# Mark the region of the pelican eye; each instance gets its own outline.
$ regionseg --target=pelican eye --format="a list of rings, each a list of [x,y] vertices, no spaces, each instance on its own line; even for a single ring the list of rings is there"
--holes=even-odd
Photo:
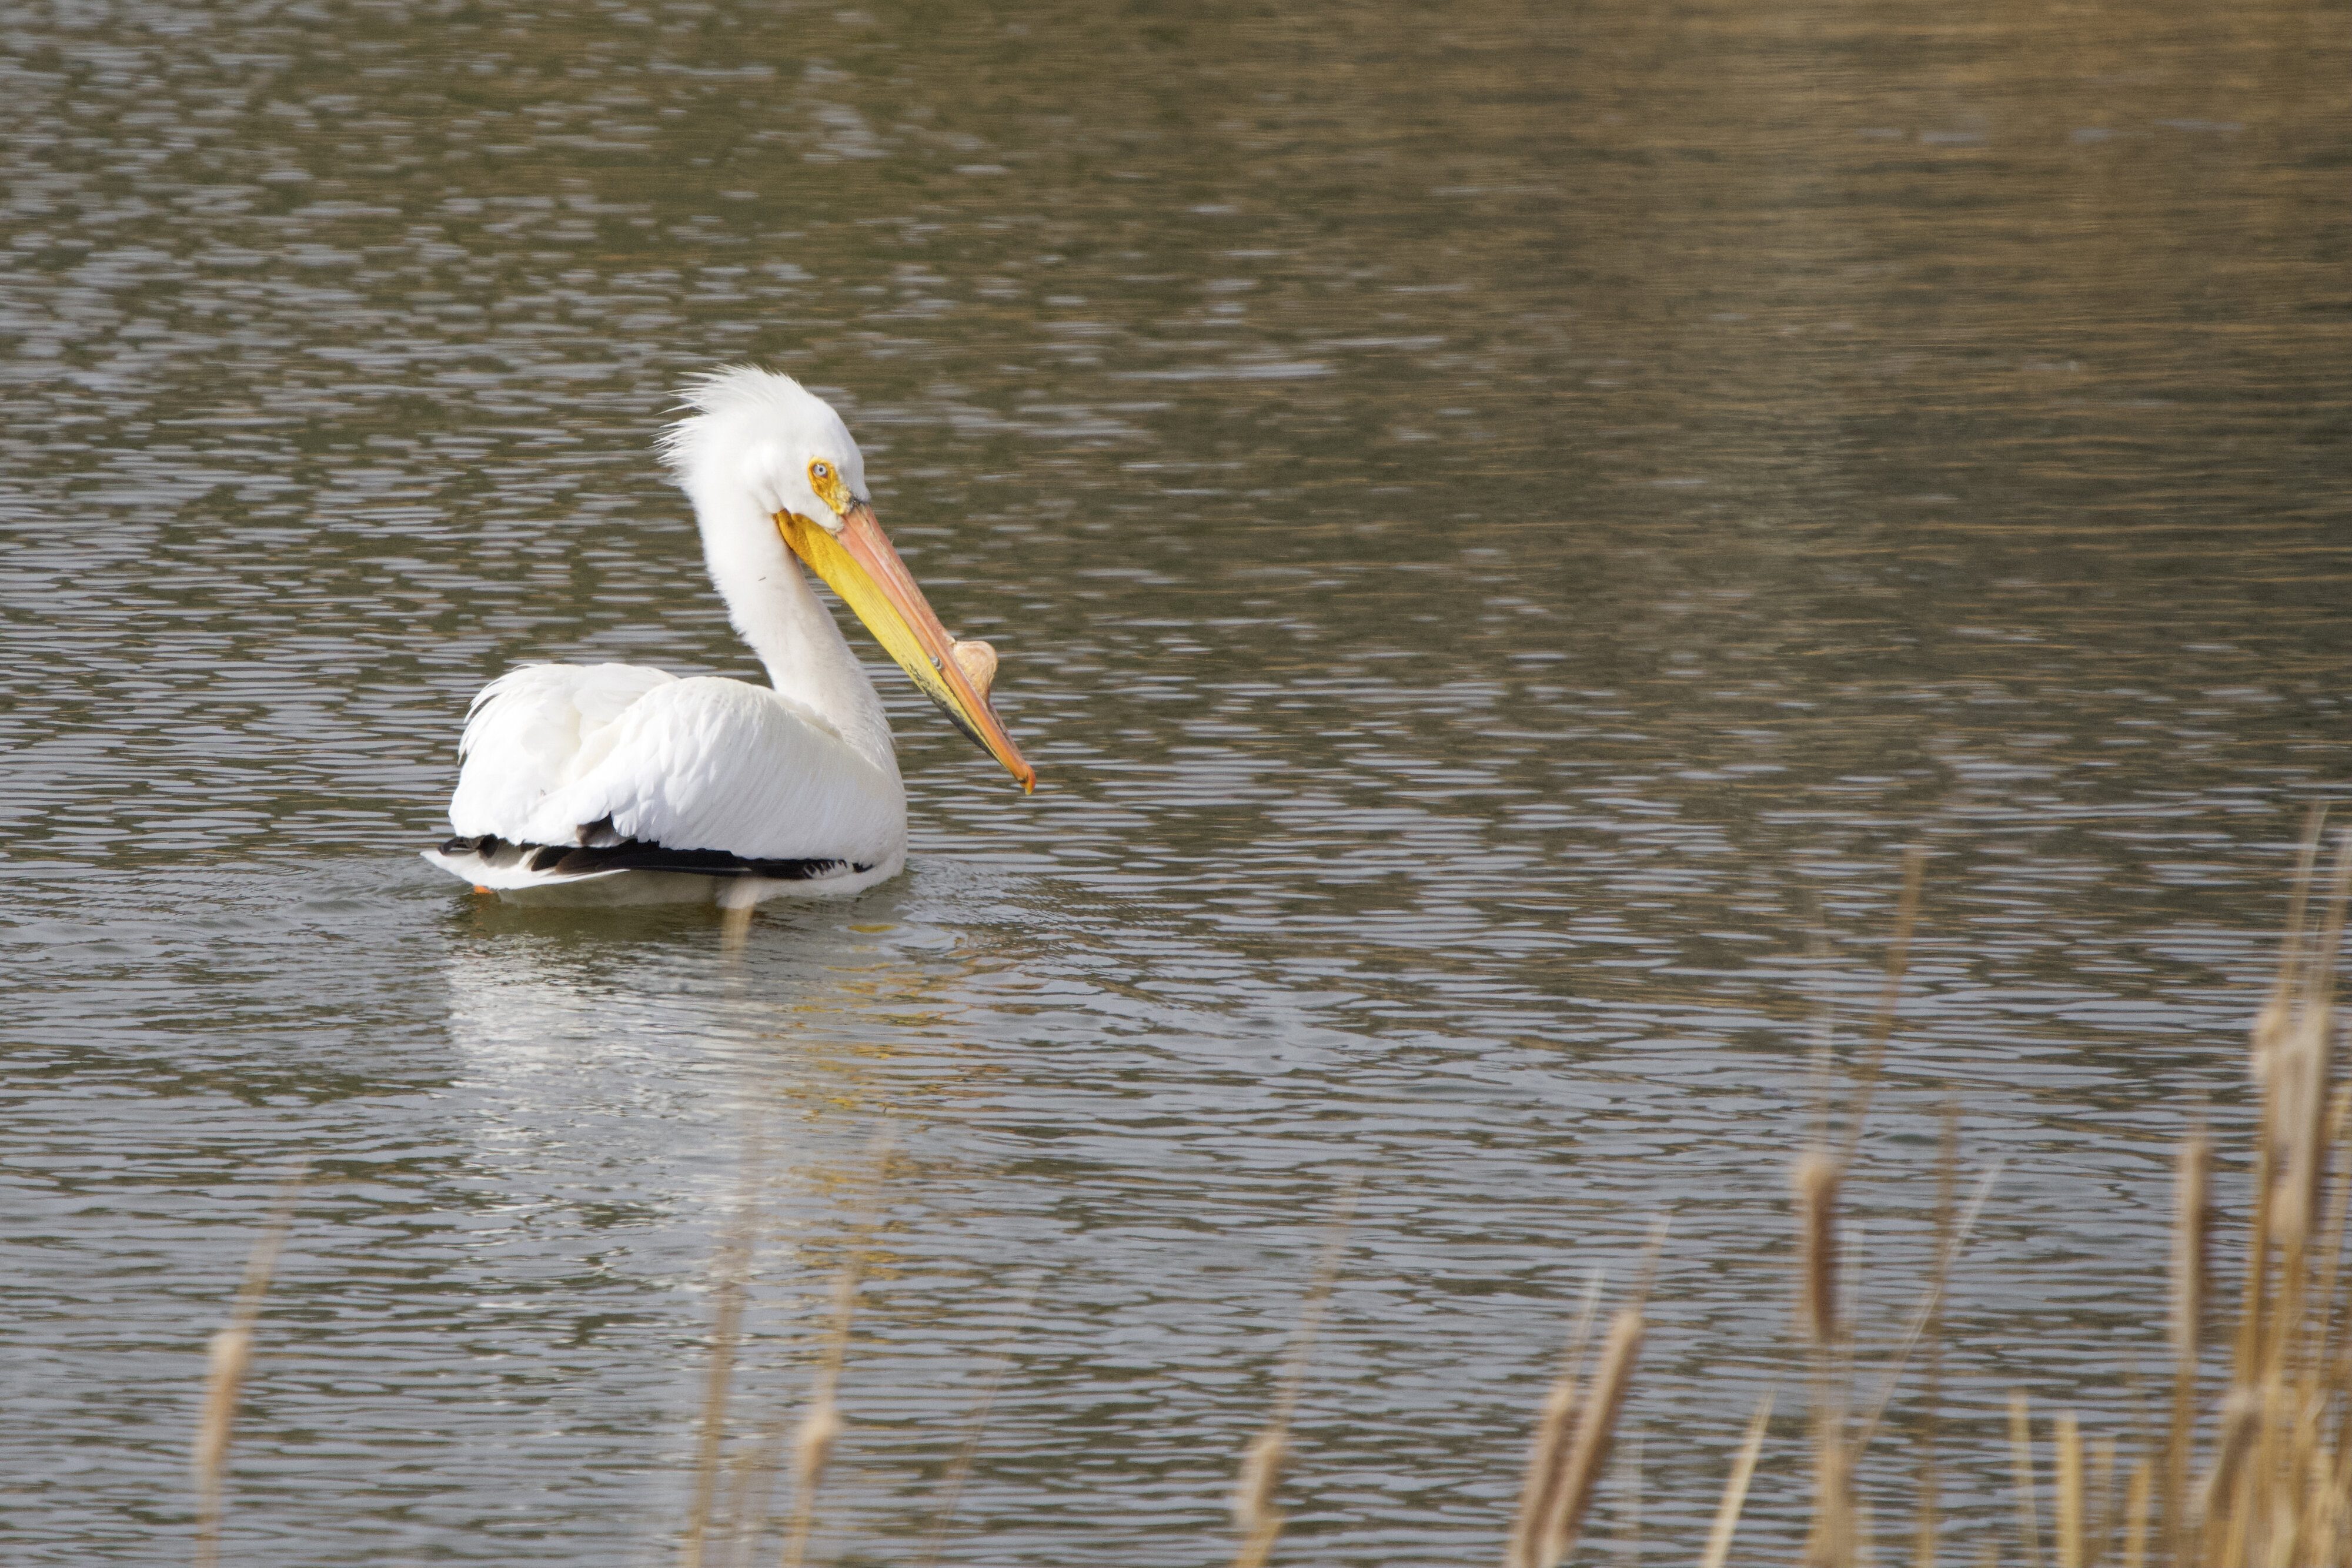
[[[807,470],[810,486],[818,498],[836,516],[845,516],[855,501],[839,467],[828,460],[818,458],[810,460]]]

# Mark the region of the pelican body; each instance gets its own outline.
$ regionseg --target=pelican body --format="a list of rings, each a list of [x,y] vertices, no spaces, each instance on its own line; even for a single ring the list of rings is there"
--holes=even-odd
[[[907,807],[889,727],[878,695],[806,577],[822,577],[923,691],[1028,790],[1035,777],[990,706],[993,650],[950,639],[884,533],[869,502],[861,454],[835,410],[787,376],[737,367],[701,377],[684,394],[691,413],[665,432],[660,452],[697,516],[707,566],[735,628],[766,668],[768,685],[618,664],[524,665],[494,681],[475,698],[460,745],[461,768],[448,814],[455,836],[425,857],[480,889],[530,903],[713,902],[736,908],[777,896],[847,896],[897,875],[905,863]]]

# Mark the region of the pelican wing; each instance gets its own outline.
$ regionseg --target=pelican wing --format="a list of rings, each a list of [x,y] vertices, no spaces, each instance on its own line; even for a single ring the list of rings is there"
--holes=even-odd
[[[657,686],[673,684],[675,678],[658,669],[614,664],[593,665],[544,664],[520,667],[488,685],[476,696],[460,745],[461,774],[449,809],[452,826],[466,837],[490,832],[511,839],[547,795],[576,779],[604,752],[598,738],[634,704]]]
[[[887,860],[903,832],[903,802],[894,780],[856,753],[821,716],[769,688],[708,676],[679,680],[656,670],[608,664],[530,666],[512,673],[485,690],[468,721],[450,823],[460,836],[493,835],[514,843],[573,845],[589,830],[605,827],[621,838],[677,851],[714,851],[757,860],[839,860],[864,866]]]

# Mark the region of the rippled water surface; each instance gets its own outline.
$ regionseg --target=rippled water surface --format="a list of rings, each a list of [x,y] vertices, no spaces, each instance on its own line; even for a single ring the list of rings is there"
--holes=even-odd
[[[948,1561],[1187,1564],[1221,1559],[1234,1456],[1265,1418],[1330,1216],[1359,1194],[1300,1397],[1287,1552],[1327,1563],[1494,1561],[1539,1385],[1594,1270],[1626,1288],[1655,1215],[1672,1212],[1636,1398],[1643,1560],[1686,1561],[1754,1399],[1791,1371],[1785,1170],[1819,1097],[1818,1051],[1851,1063],[1865,1035],[1908,845],[1929,852],[1912,983],[1852,1189],[1865,1363],[1881,1363],[1917,1284],[1941,1107],[1958,1105],[1966,1162],[2003,1166],[1951,1312],[1955,1528],[2001,1518],[2000,1403],[2013,1385],[2120,1423],[2124,1368],[2159,1356],[2166,1161],[2191,1111],[2231,1121],[2300,811],[2348,792],[2352,579],[2352,70],[2326,7],[1679,5],[1236,8],[361,5],[19,7],[0,50],[0,932],[7,964],[0,1155],[0,1553],[15,1563],[184,1561],[194,1525],[184,1458],[215,1329],[293,1161],[308,1158],[236,1446],[225,1541],[242,1564],[666,1562],[688,1506],[722,1239],[758,1228],[730,1427],[745,1454],[806,1396],[844,1252],[866,1256],[814,1560],[916,1562],[966,1416],[1011,1345]],[[849,906],[764,909],[738,952],[704,914],[532,915],[480,902],[415,858],[438,834],[467,696],[517,661],[604,658],[747,672],[648,445],[687,373],[738,358],[789,369],[835,400],[864,443],[883,516],[950,623],[1005,650],[999,704],[1045,782],[1025,800],[887,670],[915,821],[908,874]],[[1801,1427],[1776,1435],[1743,1539],[1785,1555],[1802,1524]],[[1913,1407],[1900,1403],[1871,1481],[1899,1530]],[[1635,1479],[1623,1464],[1595,1522],[1617,1536]]]

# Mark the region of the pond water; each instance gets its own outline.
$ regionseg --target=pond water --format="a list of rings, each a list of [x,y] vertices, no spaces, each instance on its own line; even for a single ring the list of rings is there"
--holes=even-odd
[[[2352,794],[2352,212],[2345,41],[2325,6],[1991,7],[1971,16],[1799,4],[1261,7],[385,6],[66,6],[13,16],[0,56],[0,1554],[19,1564],[182,1561],[205,1351],[296,1161],[307,1160],[236,1436],[224,1548],[240,1564],[667,1562],[689,1504],[722,1240],[756,1233],[730,1452],[801,1410],[845,1252],[866,1259],[811,1561],[913,1562],[994,1357],[1009,1355],[946,1560],[1191,1564],[1224,1558],[1234,1456],[1265,1420],[1336,1209],[1356,1205],[1298,1399],[1286,1554],[1331,1564],[1495,1561],[1542,1385],[1593,1273],[1622,1297],[1664,1213],[1646,1357],[1594,1525],[1603,1556],[1687,1562],[1756,1399],[1782,1396],[1743,1542],[1786,1556],[1805,1518],[1787,1164],[1865,1041],[1909,846],[1927,852],[1919,933],[1888,1068],[1849,1187],[1862,1366],[1880,1367],[1919,1286],[1943,1107],[1956,1106],[1965,1170],[2001,1167],[1951,1303],[1944,1442],[1960,1536],[2006,1517],[2001,1403],[2014,1385],[2121,1428],[2128,1369],[2160,1358],[2168,1161],[2199,1106],[2231,1134],[2303,810]],[[684,507],[649,455],[683,377],[738,359],[792,371],[836,401],[864,444],[882,515],[949,624],[1003,649],[998,704],[1044,780],[1025,800],[879,659],[912,795],[908,873],[848,905],[764,908],[738,947],[707,913],[532,914],[478,900],[415,858],[438,835],[467,696],[518,661],[611,658],[741,674]],[[1866,1469],[1884,1529],[1906,1528],[1915,1401]]]

